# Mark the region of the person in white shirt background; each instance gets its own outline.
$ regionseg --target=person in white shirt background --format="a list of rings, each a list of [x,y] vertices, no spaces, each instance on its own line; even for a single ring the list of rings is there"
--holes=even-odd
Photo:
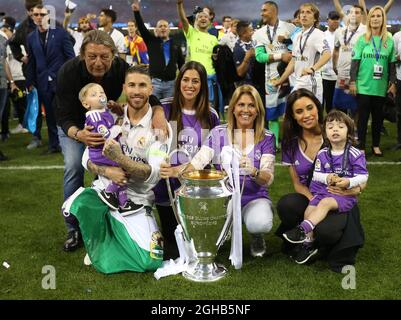
[[[332,104],[334,92],[337,76],[333,69],[332,59],[330,59],[326,65],[322,68],[323,90],[323,106],[328,114],[332,108]],[[340,19],[340,15],[335,11],[330,11],[328,15],[327,22],[327,29],[324,33],[325,37],[329,44],[331,53],[333,53],[335,41],[335,33],[339,26]]]
[[[325,36],[324,32],[318,29],[319,21],[319,9],[312,3],[305,3],[300,6],[300,19],[302,27],[302,31],[297,34],[293,45],[292,58],[285,71],[278,80],[273,80],[271,85],[279,86],[293,73],[295,73],[295,84],[293,91],[302,88],[309,89],[322,103],[323,97],[323,86],[322,82],[321,69],[331,58],[330,48]]]
[[[102,9],[98,18],[99,26],[99,30],[105,31],[110,35],[113,40],[118,51],[120,57],[125,60],[126,52],[125,42],[123,33],[122,33],[113,27],[113,23],[117,20],[117,15],[115,11],[111,9]]]

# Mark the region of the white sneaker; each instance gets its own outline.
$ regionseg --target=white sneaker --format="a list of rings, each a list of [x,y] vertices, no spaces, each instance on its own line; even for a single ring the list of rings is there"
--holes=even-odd
[[[13,134],[24,133],[28,133],[29,131],[20,124],[18,124],[15,128],[10,130],[10,133]]]
[[[92,265],[91,261],[88,254],[86,254],[84,258],[84,265],[88,266]]]
[[[262,257],[265,255],[266,251],[266,246],[263,234],[254,234],[253,233],[250,247],[251,255],[254,257]]]
[[[28,150],[30,150],[40,147],[42,144],[41,140],[40,140],[36,138],[34,138],[29,144],[27,147]]]

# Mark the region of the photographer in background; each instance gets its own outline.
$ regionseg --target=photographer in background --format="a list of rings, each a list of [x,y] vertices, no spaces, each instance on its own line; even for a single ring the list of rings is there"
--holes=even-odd
[[[10,98],[11,99],[18,118],[18,125],[14,128],[9,131],[13,134],[22,133],[26,133],[29,131],[23,127],[23,123],[26,106],[26,96],[25,92],[21,89],[25,88],[25,78],[23,74],[22,67],[22,63],[15,59],[13,55],[9,46],[7,46],[6,59],[9,65],[13,80],[15,81],[16,88],[11,91]],[[2,24],[1,31],[7,36],[7,40],[11,38],[13,34],[16,22],[16,20],[12,17],[7,16],[2,19]],[[8,133],[9,108],[6,107],[3,114],[2,119],[2,133]],[[22,53],[26,55],[25,51],[23,46],[21,46]]]
[[[6,102],[8,94],[7,89],[7,80],[9,81],[10,85],[12,91],[16,89],[16,86],[13,80],[6,57],[6,50],[7,42],[8,38],[4,32],[0,30],[0,117],[1,119]],[[0,162],[8,159],[0,150]]]

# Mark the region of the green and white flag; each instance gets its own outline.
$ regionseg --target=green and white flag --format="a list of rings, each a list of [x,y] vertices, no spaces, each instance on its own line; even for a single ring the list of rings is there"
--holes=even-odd
[[[159,268],[163,261],[163,242],[162,237],[151,211],[144,209],[137,213],[124,217],[120,215],[117,211],[110,211],[108,207],[98,196],[96,190],[89,188],[79,188],[63,205],[63,211],[65,215],[72,214],[78,219],[84,243],[93,266],[100,272],[108,274],[126,271],[144,272],[149,271],[153,271]]]

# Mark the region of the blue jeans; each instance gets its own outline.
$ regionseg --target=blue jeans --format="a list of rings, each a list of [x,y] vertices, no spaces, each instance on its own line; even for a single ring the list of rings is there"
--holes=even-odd
[[[4,109],[6,105],[8,94],[7,88],[1,89],[0,90],[0,118],[1,120]]]
[[[223,98],[219,83],[217,82],[217,78],[215,74],[213,75],[209,75],[207,76],[209,95],[209,101],[212,105],[215,110],[224,118],[224,107]],[[216,98],[215,93],[217,93],[217,97]]]
[[[83,153],[85,149],[85,145],[74,140],[66,135],[65,134],[61,127],[57,127],[60,144],[64,158],[64,201],[69,197],[80,187],[84,187],[84,169],[81,163]],[[68,217],[64,217],[65,221],[68,231],[74,230],[78,229],[78,222],[72,214]]]
[[[54,96],[54,92],[50,89],[49,92],[40,92],[38,89],[39,106],[43,103],[45,108],[46,117],[46,121],[48,129],[48,136],[49,140],[48,145],[49,149],[55,149],[59,148],[59,144],[58,131],[56,123],[55,113],[53,105]],[[41,133],[42,123],[41,108],[39,107],[39,112],[38,117],[36,122],[37,126],[34,136],[40,140],[41,140]]]
[[[156,78],[152,78],[153,91],[153,95],[155,95],[158,99],[162,99],[166,98],[173,97],[174,91],[175,80],[168,81],[164,81],[160,79]]]

